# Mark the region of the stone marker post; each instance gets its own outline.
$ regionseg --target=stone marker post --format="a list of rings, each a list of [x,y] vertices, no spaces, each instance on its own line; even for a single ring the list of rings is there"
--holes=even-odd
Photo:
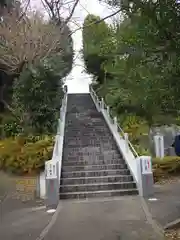
[[[161,135],[155,135],[154,137],[154,141],[155,153],[156,157],[161,158],[161,159],[164,158],[164,137]]]
[[[45,167],[46,187],[46,206],[49,210],[51,208],[56,209],[59,202],[59,170],[59,165],[58,167],[59,162],[55,160],[50,160],[45,163]]]
[[[138,176],[139,192],[140,196],[145,197],[151,197],[154,193],[154,184],[152,168],[152,158],[149,156],[140,156],[137,160],[138,172]]]

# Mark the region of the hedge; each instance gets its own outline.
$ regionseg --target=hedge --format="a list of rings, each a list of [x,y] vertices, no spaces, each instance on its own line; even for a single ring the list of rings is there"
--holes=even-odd
[[[39,172],[44,168],[44,164],[47,160],[51,159],[53,150],[54,142],[54,137],[50,136],[30,136],[26,138],[22,137],[9,138],[0,141],[0,170],[6,171],[20,175],[27,174],[35,174]],[[174,175],[180,175],[180,157],[174,156],[176,157],[168,156],[163,159],[154,158],[152,162],[153,166],[153,170],[154,178],[155,182],[159,181],[160,179],[167,178]]]
[[[180,175],[180,157],[174,156],[167,156],[162,159],[156,158],[153,159],[152,163],[153,167],[153,171],[154,177],[155,182],[159,181],[160,179],[167,178],[173,176],[175,176]]]
[[[8,138],[4,140],[0,141],[0,170],[20,175],[25,174],[32,174],[40,172],[44,167],[44,165],[45,161],[50,160],[52,156],[53,147],[54,143],[54,138],[50,136],[43,136],[39,137],[30,137],[26,138],[20,137],[12,138]]]

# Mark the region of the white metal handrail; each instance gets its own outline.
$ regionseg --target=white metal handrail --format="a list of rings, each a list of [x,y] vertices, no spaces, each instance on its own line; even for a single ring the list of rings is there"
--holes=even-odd
[[[55,157],[61,158],[62,150],[60,144],[61,146],[60,140],[60,136],[61,138],[64,134],[63,131],[62,126],[66,112],[67,96],[66,92],[62,100],[62,104],[60,110],[60,118],[58,120],[57,133],[55,138],[55,142],[53,151],[53,155],[52,158],[57,158]]]
[[[62,159],[63,147],[64,137],[65,121],[67,105],[67,101],[68,93],[67,95],[67,90],[68,89],[64,90],[64,97],[63,97],[61,106],[60,111],[59,120],[58,118],[57,134],[56,134],[54,147],[53,149],[52,160],[57,162],[58,160],[59,164],[59,180],[61,177],[61,173]]]
[[[119,132],[122,137],[127,143],[129,147],[133,153],[135,157],[139,157],[139,156],[132,144],[129,140],[128,138],[128,134],[124,132],[122,128],[120,126],[117,121],[117,117],[116,116],[113,118],[111,117],[110,110],[109,106],[105,103],[103,98],[100,100],[96,93],[92,87],[91,85],[90,87],[90,91],[93,96],[96,103],[101,109],[104,109],[102,110],[107,112],[106,113],[110,121],[111,122],[116,126],[116,130]]]
[[[132,144],[129,139],[125,139],[128,141],[129,146],[136,157],[140,157],[139,156]],[[127,133],[125,133],[119,125],[117,122],[117,125],[120,132],[124,137],[125,138]]]

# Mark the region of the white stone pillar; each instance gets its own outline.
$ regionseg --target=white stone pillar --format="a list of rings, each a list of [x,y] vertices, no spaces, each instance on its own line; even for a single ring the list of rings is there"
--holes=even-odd
[[[164,158],[164,137],[161,135],[155,135],[154,137],[154,141],[155,153],[156,157],[161,158],[161,159]]]
[[[138,177],[138,188],[140,196],[145,197],[152,197],[152,196],[154,193],[154,184],[152,168],[152,158],[149,156],[140,156],[137,160],[136,158],[137,163]]]

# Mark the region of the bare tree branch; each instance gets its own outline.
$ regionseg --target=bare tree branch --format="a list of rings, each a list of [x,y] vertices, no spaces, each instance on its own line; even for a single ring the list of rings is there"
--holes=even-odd
[[[53,0],[49,1],[50,0],[41,0],[42,3],[50,18],[55,18],[55,15],[54,2]]]
[[[37,13],[31,13],[31,15],[28,19],[24,17],[20,22],[16,15],[11,13],[6,15],[3,21],[0,26],[0,66],[6,66],[9,72],[14,73],[18,72],[24,63],[34,63],[39,61],[51,55],[60,51],[61,47],[61,38],[58,27],[53,24],[46,23],[41,16]]]
[[[69,15],[64,22],[63,27],[62,25],[61,31],[63,31],[65,26],[66,26],[71,19],[73,15],[77,5],[79,2],[79,0],[76,0],[71,11]]]
[[[19,21],[23,20],[21,19],[24,18],[24,16],[25,16],[27,11],[30,4],[30,1],[32,0],[27,0],[26,6],[25,7],[19,18]]]
[[[121,12],[121,9],[118,10],[111,14],[106,16],[107,17],[102,18],[102,19],[95,21],[85,26],[84,27],[87,28],[95,24],[98,24],[105,20],[114,16]],[[83,29],[83,27],[78,27],[80,28],[75,29],[74,31],[70,33],[70,35],[74,34],[76,31]]]
[[[64,30],[64,28],[69,22],[73,16],[75,10],[79,2],[79,0],[41,0],[42,3],[44,7],[51,19],[55,20],[57,24],[63,24],[59,27],[61,27],[60,32],[62,33]],[[65,9],[67,13],[67,4],[69,9],[69,4],[71,4],[69,16],[63,21],[63,10]]]

